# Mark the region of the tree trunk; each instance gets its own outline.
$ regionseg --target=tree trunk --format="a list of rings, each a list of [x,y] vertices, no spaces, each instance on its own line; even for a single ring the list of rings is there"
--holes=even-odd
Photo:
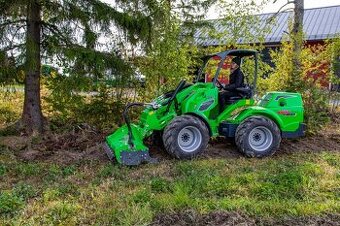
[[[302,50],[303,42],[303,27],[304,7],[304,0],[295,0],[294,17],[294,21],[292,31],[293,51],[293,75],[292,80],[296,82],[296,79],[300,79],[302,75],[301,51]]]
[[[40,79],[41,57],[40,53],[41,31],[41,7],[37,1],[38,0],[29,0],[27,4],[27,23],[26,46],[25,75],[25,91],[24,106],[22,118],[22,122],[25,130],[30,134],[38,134],[43,132],[43,117],[41,109],[40,86]]]

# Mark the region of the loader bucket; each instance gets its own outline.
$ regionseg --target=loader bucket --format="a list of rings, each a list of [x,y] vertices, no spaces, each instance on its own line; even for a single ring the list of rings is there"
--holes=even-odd
[[[120,128],[106,138],[106,143],[104,146],[104,148],[111,161],[114,157],[120,163],[124,165],[138,165],[144,162],[155,162],[156,160],[150,157],[148,149],[143,143],[143,140],[145,136],[144,131],[138,126],[134,124],[131,124],[131,129],[132,135],[129,140],[129,131],[127,125],[125,125]]]

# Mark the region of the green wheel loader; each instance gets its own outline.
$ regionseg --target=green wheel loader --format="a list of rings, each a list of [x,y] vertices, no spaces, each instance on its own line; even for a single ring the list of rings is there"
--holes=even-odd
[[[162,133],[162,141],[167,152],[172,156],[179,159],[193,159],[204,151],[211,137],[223,136],[234,139],[238,150],[249,157],[263,157],[272,155],[279,147],[282,138],[296,138],[304,135],[305,126],[303,122],[304,109],[300,93],[278,92],[268,92],[258,101],[253,100],[256,87],[258,60],[258,53],[253,50],[238,49],[240,50],[229,50],[204,57],[204,62],[193,84],[189,84],[182,80],[175,89],[156,98],[150,103],[132,103],[127,105],[123,113],[126,124],[107,137],[104,149],[111,160],[115,159],[120,163],[126,165],[138,165],[144,162],[153,162],[157,161],[149,156],[148,147],[142,142],[145,138],[149,137],[154,133]],[[220,106],[219,93],[223,86],[218,78],[225,62],[228,57],[239,57],[243,59],[249,58],[254,64],[254,74],[250,76],[245,75],[246,79],[245,83],[249,83],[247,78],[252,78],[251,84],[245,84],[244,87],[237,88],[238,95],[227,100],[227,106]],[[129,108],[139,106],[144,107],[138,123],[131,123],[128,114]],[[205,71],[211,59],[218,59],[218,64],[213,71],[214,75],[211,80],[207,82]]]

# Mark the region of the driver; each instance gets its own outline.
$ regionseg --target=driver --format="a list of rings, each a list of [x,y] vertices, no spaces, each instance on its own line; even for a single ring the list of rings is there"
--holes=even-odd
[[[231,62],[230,71],[231,73],[229,77],[229,84],[223,87],[224,90],[220,93],[220,101],[222,108],[226,105],[226,101],[231,97],[238,96],[236,89],[244,86],[244,75],[240,68],[241,62],[241,58],[239,57],[234,57]]]

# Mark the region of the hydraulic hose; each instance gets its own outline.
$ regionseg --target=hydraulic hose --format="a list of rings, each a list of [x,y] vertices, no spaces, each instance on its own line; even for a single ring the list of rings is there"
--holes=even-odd
[[[130,147],[133,147],[132,136],[133,136],[131,127],[130,120],[128,112],[129,108],[133,107],[134,106],[145,106],[145,103],[141,103],[135,102],[137,103],[131,103],[127,104],[127,105],[124,110],[123,113],[123,117],[128,129],[128,143]]]

